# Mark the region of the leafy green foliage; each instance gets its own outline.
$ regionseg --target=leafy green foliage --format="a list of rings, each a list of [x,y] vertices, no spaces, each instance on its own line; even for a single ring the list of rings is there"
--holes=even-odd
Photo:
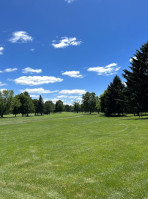
[[[80,103],[76,102],[74,102],[73,107],[74,107],[74,111],[78,113],[79,112],[81,111],[81,107]]]
[[[12,112],[15,116],[16,118],[16,115],[20,113],[21,101],[20,103],[19,95],[17,95],[13,98],[12,102],[12,106],[11,109],[12,107]]]
[[[21,104],[20,108],[20,112],[22,115],[22,116],[26,115],[27,116],[30,114],[28,113],[32,113],[36,110],[34,110],[34,105],[32,101],[32,99],[28,93],[26,92],[22,93],[18,96],[18,98]]]
[[[55,107],[55,111],[58,112],[62,112],[64,110],[64,106],[62,101],[60,100],[59,99],[56,103]]]
[[[90,114],[95,111],[97,98],[96,99],[96,95],[93,91],[92,93],[86,92],[82,97],[82,102],[84,111],[86,112],[90,112]]]
[[[4,114],[8,114],[10,110],[13,98],[14,92],[11,90],[2,90],[4,91],[0,91],[0,115],[2,118]]]
[[[44,112],[45,114],[49,114],[54,111],[54,103],[51,101],[46,101],[44,105]]]

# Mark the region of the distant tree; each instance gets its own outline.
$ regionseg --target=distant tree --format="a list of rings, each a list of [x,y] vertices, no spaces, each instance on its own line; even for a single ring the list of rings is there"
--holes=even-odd
[[[54,111],[54,103],[51,101],[46,101],[44,105],[44,112],[45,114],[49,114]]]
[[[20,100],[18,95],[17,95],[13,98],[12,102],[12,106],[11,109],[12,107],[12,112],[15,116],[16,118],[16,115],[20,113],[20,109],[21,105]]]
[[[100,111],[100,101],[99,97],[96,97],[96,105],[95,109],[98,114]]]
[[[96,95],[93,91],[92,93],[87,92],[82,96],[82,100],[83,106],[85,112],[89,112],[90,114],[95,111],[96,103],[97,97],[96,99]]]
[[[140,50],[137,50],[136,53],[132,59],[131,66],[128,68],[131,70],[124,70],[124,72],[123,76],[126,80],[127,87],[126,91],[128,103],[128,105],[132,111],[137,113],[137,115],[140,115],[140,112],[144,112],[148,111],[148,42],[141,47]]]
[[[4,91],[0,91],[0,115],[2,118],[4,114],[8,114],[10,110],[10,106],[11,108],[14,92],[11,90],[2,90]]]
[[[65,111],[68,112],[72,112],[73,110],[73,106],[69,105],[66,104],[65,107]]]
[[[44,102],[42,96],[40,94],[38,104],[38,110],[41,115],[43,114],[44,110]]]
[[[32,101],[34,105],[35,113],[35,115],[38,115],[39,112],[38,107],[39,100],[37,99],[33,99]]]
[[[29,92],[25,92],[23,93],[22,93],[19,95],[18,96],[19,99],[21,104],[20,108],[20,112],[22,115],[22,116],[26,115],[28,118],[29,114],[30,113],[32,113],[36,110],[34,110],[34,105],[30,96],[28,93]]]
[[[74,107],[74,111],[78,113],[79,112],[81,111],[81,106],[78,102],[74,102],[73,107]]]
[[[58,100],[56,103],[55,107],[55,111],[58,112],[62,112],[64,108],[63,103],[61,100]]]

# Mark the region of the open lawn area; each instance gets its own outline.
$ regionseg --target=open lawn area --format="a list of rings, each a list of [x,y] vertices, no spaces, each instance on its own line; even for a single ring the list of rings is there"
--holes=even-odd
[[[60,114],[54,114],[47,116],[34,116],[26,118],[19,116],[15,118],[11,117],[0,119],[0,198],[3,199],[55,199],[76,199],[80,198],[85,199],[148,199],[148,116],[141,119],[137,117],[113,117],[109,118],[98,115],[88,115],[69,113],[64,113]]]

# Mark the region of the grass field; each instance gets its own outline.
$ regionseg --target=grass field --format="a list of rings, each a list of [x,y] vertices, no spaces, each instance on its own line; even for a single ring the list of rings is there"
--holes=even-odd
[[[49,116],[21,118],[22,117],[0,119],[0,199],[34,199],[39,198],[44,199],[75,199],[79,198],[88,199],[148,199],[148,118],[139,119],[136,117],[108,118],[97,115],[85,115],[70,113],[63,113]]]

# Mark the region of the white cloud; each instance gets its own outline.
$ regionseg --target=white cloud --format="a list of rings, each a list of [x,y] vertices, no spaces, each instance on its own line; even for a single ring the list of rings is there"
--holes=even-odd
[[[34,86],[39,85],[52,83],[61,82],[63,81],[63,79],[54,77],[55,76],[22,76],[14,80],[15,83],[21,85],[25,85]]]
[[[12,32],[12,36],[9,40],[10,42],[15,43],[20,42],[25,43],[33,41],[33,38],[29,35],[28,34],[26,31],[17,31],[13,33]]]
[[[39,98],[39,95],[30,95],[31,98]]]
[[[23,69],[22,72],[23,73],[27,74],[28,73],[37,73],[38,74],[42,72],[42,69],[33,69],[29,67],[27,67]]]
[[[75,1],[76,0],[64,0],[68,3],[71,3]]]
[[[61,95],[57,96],[57,98],[64,99],[72,99],[81,100],[83,99],[79,96],[72,96],[64,95]]]
[[[4,86],[8,84],[5,83],[2,83],[0,80],[0,86]]]
[[[60,94],[67,95],[71,94],[70,95],[72,94],[75,95],[82,95],[86,93],[86,91],[84,90],[78,89],[75,89],[71,90],[62,90],[58,93]]]
[[[5,72],[13,72],[19,70],[16,68],[8,68],[3,71]]]
[[[46,98],[44,99],[45,103],[47,101],[53,101],[51,102],[55,103],[59,100],[61,99],[57,98],[54,98],[50,99]]]
[[[97,74],[99,75],[103,75],[107,76],[115,74],[120,68],[121,67],[118,67],[117,63],[113,63],[111,64],[110,64],[104,67],[92,67],[88,68],[88,71],[95,72],[99,73]]]
[[[132,57],[129,61],[129,62],[133,62],[133,59],[137,60],[137,57]]]
[[[81,41],[77,41],[77,38],[75,37],[62,37],[60,41],[57,43],[57,41],[53,40],[52,42],[52,46],[55,48],[65,48],[69,46],[77,46],[81,44],[83,42]]]
[[[3,92],[4,90],[8,90],[4,88],[2,89],[0,89],[0,92]]]
[[[1,47],[0,45],[0,55],[3,55],[4,47]]]
[[[83,75],[80,74],[80,71],[65,71],[67,72],[63,72],[62,75],[66,75],[70,77],[77,78],[83,78]]]
[[[122,82],[122,84],[126,87],[127,87],[127,83],[126,82]]]
[[[33,48],[31,48],[30,51],[33,52],[36,50]]]
[[[25,92],[25,91],[32,94],[46,94],[59,92],[57,90],[55,91],[46,90],[43,88],[38,88],[30,89],[26,88],[25,90],[21,90],[21,92]]]

